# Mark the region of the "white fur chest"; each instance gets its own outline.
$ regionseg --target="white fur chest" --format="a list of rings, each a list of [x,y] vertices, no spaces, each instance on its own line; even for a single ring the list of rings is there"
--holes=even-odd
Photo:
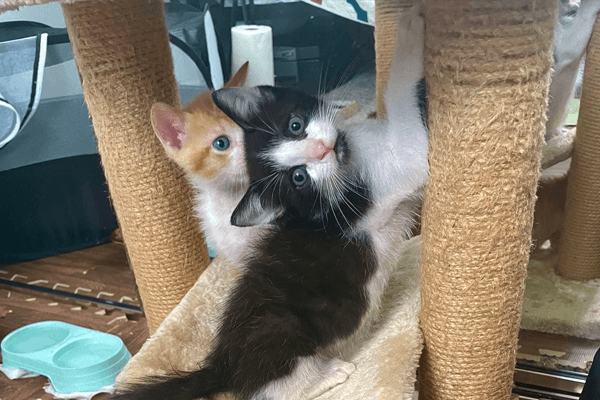
[[[364,180],[371,187],[374,203],[372,208],[367,212],[358,225],[358,229],[367,232],[372,239],[377,263],[377,268],[367,285],[367,290],[370,301],[371,313],[379,308],[380,300],[385,290],[390,272],[395,268],[399,260],[400,244],[408,238],[424,185],[428,176],[427,153],[427,132],[420,120],[393,124],[372,121],[356,128],[350,134],[351,145],[357,150],[355,162]]]
[[[379,308],[380,302],[387,285],[390,274],[396,268],[400,255],[401,243],[408,238],[414,222],[414,217],[420,193],[415,193],[409,197],[400,199],[392,193],[378,203],[366,214],[366,218],[361,222],[361,228],[367,231],[372,239],[377,265],[376,271],[367,284],[367,291],[370,301],[372,312]]]

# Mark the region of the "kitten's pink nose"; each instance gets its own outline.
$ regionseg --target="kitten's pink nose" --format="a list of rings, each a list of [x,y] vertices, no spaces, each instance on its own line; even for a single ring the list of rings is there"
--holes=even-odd
[[[313,159],[321,160],[334,149],[334,145],[328,145],[321,140],[313,140],[308,146],[306,154],[307,157]]]

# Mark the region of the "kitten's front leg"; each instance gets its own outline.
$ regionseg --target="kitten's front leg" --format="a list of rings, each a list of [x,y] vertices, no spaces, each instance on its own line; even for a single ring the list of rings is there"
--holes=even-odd
[[[297,366],[291,375],[268,384],[266,388],[252,398],[252,400],[310,400],[316,398],[336,386],[345,382],[356,368],[352,363],[346,362],[336,358],[330,359],[324,359],[317,356],[303,358],[299,361]]]
[[[410,63],[418,64],[418,69],[421,70],[422,63],[415,60],[421,60],[423,56],[424,36],[424,21],[422,15],[422,2],[418,2],[409,9],[402,12],[398,17],[397,32],[397,38],[396,51],[401,57],[400,65],[406,66]],[[419,73],[419,80],[422,74]]]
[[[417,85],[424,75],[423,60],[423,53],[425,24],[421,15],[421,5],[418,3],[409,10],[402,12],[398,19],[398,32],[396,46],[385,93],[385,102],[389,121],[394,125],[400,124],[413,116],[420,118],[420,111],[418,107],[418,96]]]

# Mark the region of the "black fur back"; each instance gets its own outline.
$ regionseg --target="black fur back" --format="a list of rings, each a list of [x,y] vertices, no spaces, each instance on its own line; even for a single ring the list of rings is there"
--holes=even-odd
[[[299,230],[277,230],[273,235],[259,244],[256,253],[266,255],[250,261],[229,302],[219,333],[216,347],[207,360],[207,365],[214,365],[225,378],[225,387],[245,400],[269,382],[283,377],[292,372],[298,358],[316,354],[318,350],[355,332],[367,307],[367,300],[363,287],[371,276],[375,266],[370,240],[364,237],[351,242],[341,238],[333,238],[313,231]]]
[[[201,370],[179,377],[172,377],[142,386],[133,387],[131,391],[112,398],[116,400],[191,400],[222,392],[233,392],[240,400],[249,399],[268,383],[289,375],[297,364],[298,358],[310,356],[338,340],[346,338],[356,331],[369,303],[363,288],[375,270],[375,260],[371,241],[366,235],[352,240],[337,236],[329,236],[322,230],[295,229],[291,230],[276,228],[273,234],[258,244],[254,258],[249,261],[230,298],[219,330],[215,347],[206,360]]]

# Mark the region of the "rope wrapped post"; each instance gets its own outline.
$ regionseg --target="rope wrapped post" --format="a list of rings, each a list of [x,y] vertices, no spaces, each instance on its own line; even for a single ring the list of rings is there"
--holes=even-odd
[[[430,139],[430,177],[425,194],[422,225],[422,302],[421,321],[424,337],[424,351],[421,362],[421,399],[484,399],[489,400],[510,398],[521,313],[524,284],[531,242],[533,215],[546,117],[547,95],[551,64],[555,1],[506,0],[502,1],[429,0],[425,7],[426,34],[425,41],[425,64],[428,94]]]
[[[588,48],[585,64],[581,104],[568,181],[566,201],[566,212],[558,265],[558,273],[567,279],[584,280],[600,278],[600,19],[597,18]]]
[[[62,5],[76,63],[80,73],[84,95],[91,116],[106,177],[144,307],[151,334],[193,284],[210,261],[197,221],[193,217],[193,193],[179,169],[167,159],[159,142],[153,133],[149,117],[151,105],[158,101],[175,105],[179,103],[177,85],[175,81],[162,0],[110,0],[112,1],[80,2]]]
[[[376,70],[376,90],[377,112],[378,118],[385,118],[386,112],[385,107],[384,96],[396,44],[397,36],[397,26],[398,14],[415,3],[415,0],[380,0],[375,2],[375,24],[374,28],[375,44]]]

